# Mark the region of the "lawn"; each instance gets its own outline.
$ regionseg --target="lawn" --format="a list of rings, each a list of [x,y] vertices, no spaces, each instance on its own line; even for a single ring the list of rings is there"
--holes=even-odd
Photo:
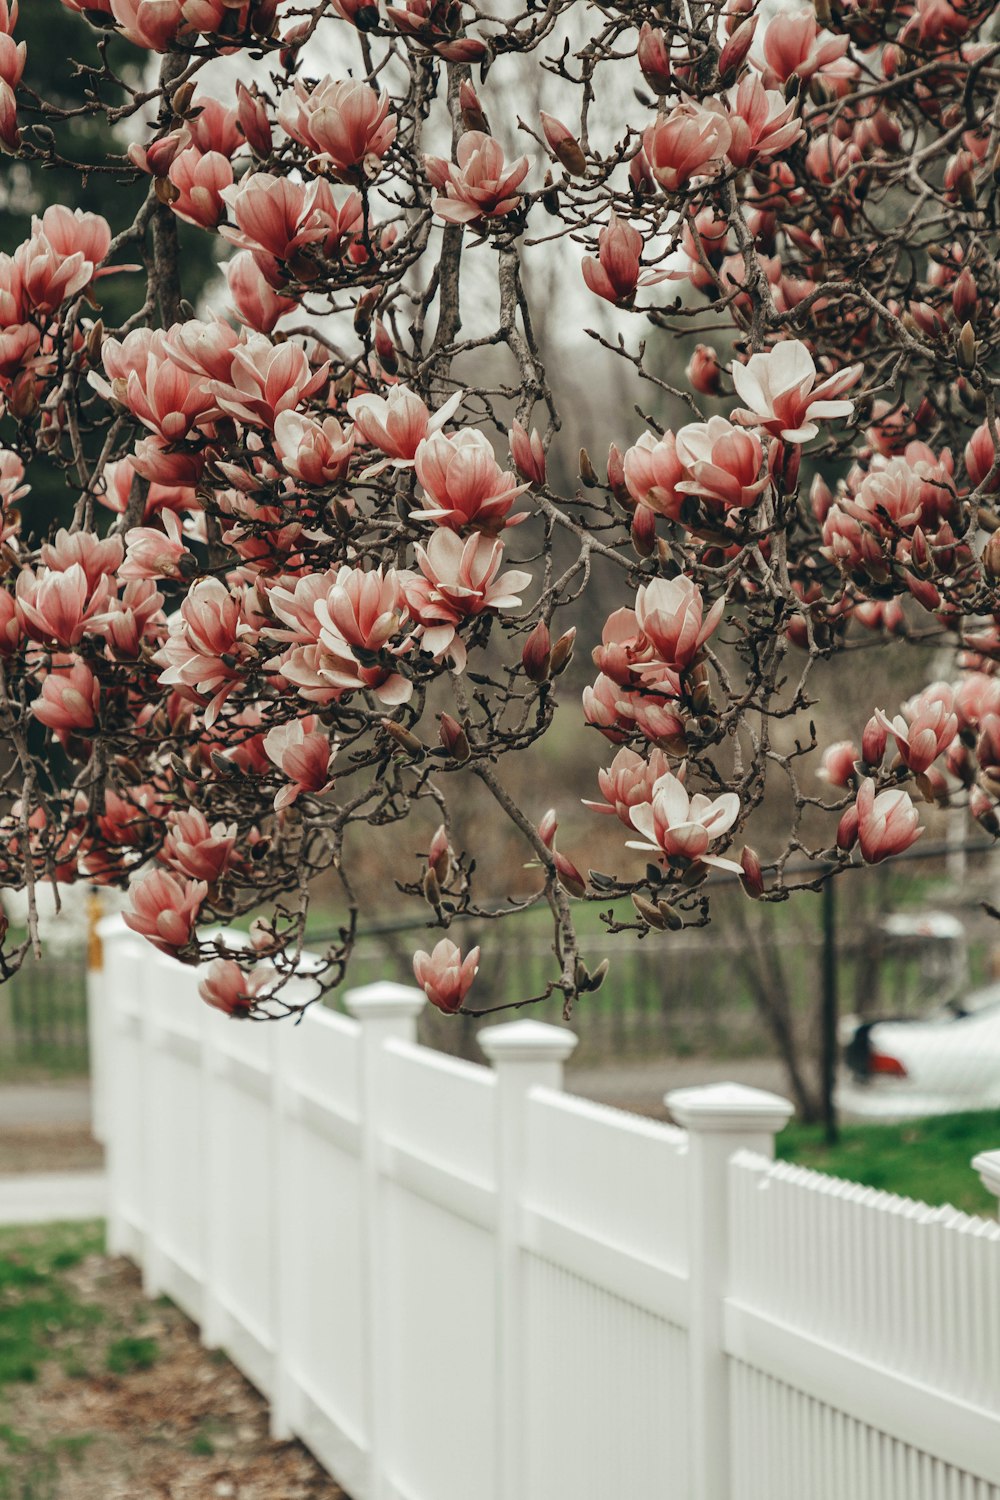
[[[777,1138],[778,1157],[833,1175],[936,1205],[948,1203],[968,1213],[990,1216],[997,1213],[997,1199],[986,1191],[969,1162],[978,1152],[1000,1148],[1000,1111],[955,1114],[896,1124],[847,1124],[842,1127],[840,1143],[832,1148],[824,1145],[821,1128],[791,1124]]]

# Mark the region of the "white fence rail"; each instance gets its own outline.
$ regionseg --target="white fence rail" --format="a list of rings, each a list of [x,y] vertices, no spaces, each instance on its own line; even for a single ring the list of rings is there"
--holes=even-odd
[[[846,1500],[1000,1500],[1000,1226],[772,1163],[773,1137],[791,1111],[778,1097],[728,1085],[671,1095],[679,1130],[598,1106],[561,1092],[562,1063],[574,1044],[568,1031],[521,1020],[483,1033],[490,1069],[443,1057],[413,1042],[420,992],[381,984],[348,995],[351,1019],[314,1007],[298,1026],[232,1023],[197,999],[197,976],[151,951],[114,919],[105,925],[105,982],[95,988],[110,1179],[110,1247],[140,1263],[148,1293],[171,1295],[269,1398],[275,1435],[299,1435],[355,1500]]]

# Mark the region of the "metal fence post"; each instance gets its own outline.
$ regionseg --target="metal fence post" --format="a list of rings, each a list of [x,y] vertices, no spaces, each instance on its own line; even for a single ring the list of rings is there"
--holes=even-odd
[[[386,1414],[388,1409],[393,1333],[387,1322],[385,1259],[386,1251],[382,1205],[382,1178],[380,1156],[384,1108],[383,1102],[384,1046],[391,1038],[415,1042],[417,1017],[426,1002],[422,990],[389,982],[378,982],[344,993],[345,1008],[361,1025],[360,1072],[362,1207],[360,1223],[366,1356],[365,1385],[366,1441],[369,1477],[365,1500],[390,1500],[394,1492],[387,1474]]]
[[[689,1136],[690,1185],[689,1294],[689,1377],[691,1412],[691,1500],[730,1500],[733,1492],[730,1468],[730,1427],[727,1362],[723,1333],[724,1303],[728,1288],[730,1258],[727,1167],[733,1153],[742,1148],[773,1158],[775,1136],[793,1114],[793,1105],[778,1095],[736,1084],[720,1084],[672,1091],[665,1096],[667,1107]]]
[[[484,1029],[477,1040],[497,1072],[497,1159],[498,1207],[496,1270],[497,1454],[496,1500],[522,1500],[525,1489],[522,1398],[525,1382],[525,1351],[523,1344],[523,1303],[521,1269],[520,1222],[526,1149],[526,1102],[529,1091],[536,1087],[563,1088],[563,1064],[578,1043],[575,1035],[564,1028],[530,1020],[521,1020]]]

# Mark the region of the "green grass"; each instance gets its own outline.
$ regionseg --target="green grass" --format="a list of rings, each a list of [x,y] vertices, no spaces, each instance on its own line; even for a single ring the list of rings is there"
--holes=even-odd
[[[56,1343],[67,1332],[92,1325],[100,1316],[99,1310],[81,1302],[64,1283],[59,1273],[80,1261],[84,1256],[104,1250],[103,1226],[96,1224],[46,1226],[37,1230],[0,1230],[0,1387],[7,1383],[36,1380],[40,1365],[53,1354]]]
[[[975,1153],[1000,1147],[1000,1110],[949,1115],[896,1124],[847,1124],[842,1127],[840,1144],[829,1148],[822,1142],[822,1128],[792,1124],[777,1137],[778,1158],[934,1205],[949,1204],[968,1213],[990,1216],[997,1213],[997,1199],[986,1191],[970,1164]]]
[[[155,1338],[127,1336],[112,1342],[106,1353],[106,1365],[109,1371],[120,1376],[136,1370],[146,1370],[152,1368],[159,1355],[159,1346]]]

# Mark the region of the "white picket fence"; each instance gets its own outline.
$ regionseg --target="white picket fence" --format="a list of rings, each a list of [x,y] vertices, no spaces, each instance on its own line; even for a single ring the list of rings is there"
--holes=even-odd
[[[110,1176],[110,1248],[139,1262],[148,1293],[168,1293],[269,1398],[275,1435],[298,1435],[355,1500],[1000,1500],[1000,1225],[871,1191],[772,1161],[773,1138],[791,1111],[779,1097],[727,1084],[670,1096],[678,1130],[563,1094],[561,1065],[574,1046],[569,1031],[524,1020],[494,1027],[481,1037],[492,1068],[452,1060],[414,1044],[419,992],[378,984],[348,995],[351,1019],[314,1006],[298,1026],[230,1022],[197,999],[195,975],[152,951],[112,919],[107,924],[95,1033]]]

